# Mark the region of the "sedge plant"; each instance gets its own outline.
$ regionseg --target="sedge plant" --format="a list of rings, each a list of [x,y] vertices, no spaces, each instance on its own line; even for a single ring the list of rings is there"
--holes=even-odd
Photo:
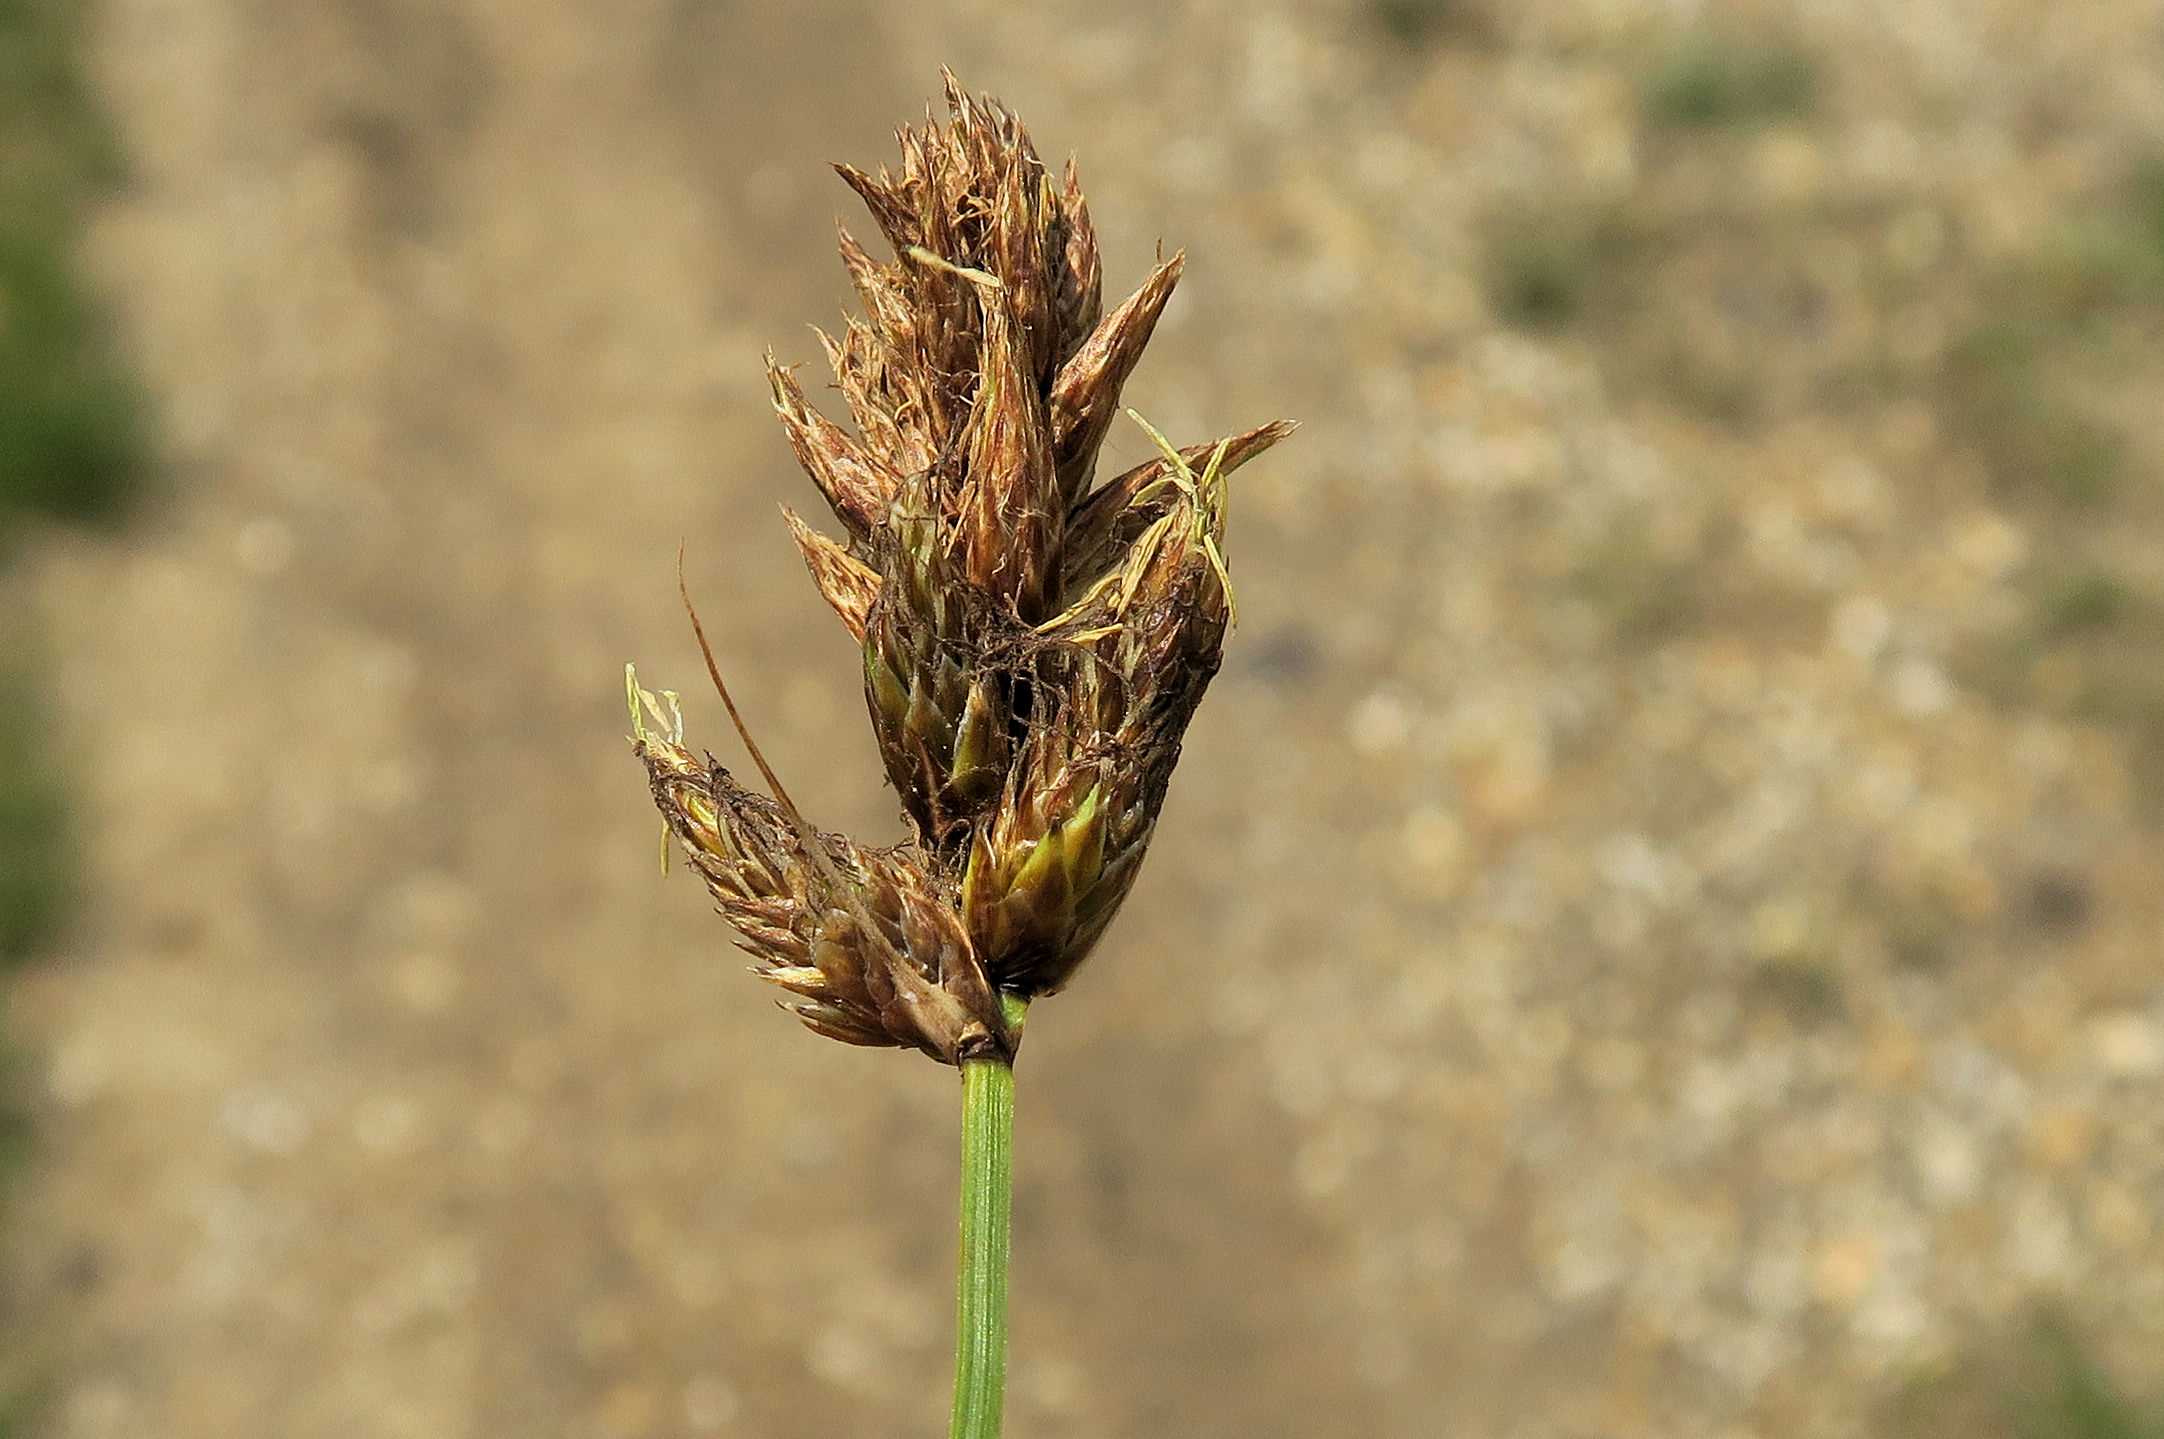
[[[878,261],[844,229],[839,246],[865,313],[822,342],[854,432],[813,408],[791,370],[767,357],[774,406],[793,450],[841,529],[831,538],[785,508],[784,518],[819,590],[860,646],[870,724],[909,832],[901,843],[877,848],[811,826],[753,744],[700,633],[710,676],[766,786],[763,794],[685,744],[676,695],[646,691],[626,667],[635,746],[666,826],[766,979],[810,1030],[851,1044],[915,1049],[960,1071],[964,1113],[953,1439],[996,1437],[1003,1406],[1016,1057],[1031,1002],[1062,989],[1098,943],[1140,870],[1189,721],[1217,669],[1235,610],[1224,550],[1228,476],[1293,430],[1283,421],[1182,450],[1139,419],[1157,456],[1099,484],[1097,454],[1121,410],[1121,391],[1179,280],[1184,254],[1159,262],[1131,297],[1103,313],[1097,240],[1072,161],[1055,177],[1012,114],[947,75],[948,122],[901,129],[899,172],[838,166],[892,252]]]

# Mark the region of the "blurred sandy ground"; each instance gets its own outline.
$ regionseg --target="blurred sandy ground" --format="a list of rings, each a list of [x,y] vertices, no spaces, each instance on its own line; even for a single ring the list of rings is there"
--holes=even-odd
[[[1974,675],[2072,544],[2105,556],[2138,592],[2163,574],[2151,336],[2087,360],[2134,477],[2103,513],[2007,490],[1932,380],[1992,274],[2164,135],[2159,6],[1922,0],[1714,10],[1630,0],[1464,8],[1418,44],[1390,39],[1367,4],[780,5],[539,0],[104,0],[96,63],[136,167],[95,233],[97,266],[165,413],[169,498],[123,543],[53,537],[31,559],[94,839],[94,907],[75,947],[21,980],[15,1022],[37,1059],[45,1147],[16,1227],[17,1339],[50,1375],[60,1436],[926,1435],[943,1423],[950,1306],[955,1085],[934,1065],[815,1042],[770,1009],[687,878],[656,874],[656,825],[622,740],[621,663],[687,691],[699,736],[735,753],[701,688],[669,573],[680,538],[715,638],[777,766],[823,823],[891,834],[846,642],[801,575],[774,506],[807,498],[765,407],[760,350],[808,361],[845,300],[829,227],[854,207],[824,162],[882,160],[947,63],[1020,109],[1048,154],[1080,151],[1114,290],[1138,280],[1160,237],[1192,262],[1132,399],[1183,442],[1289,413],[1308,429],[1240,479],[1233,548],[1244,619],[1129,912],[1081,983],[1033,1018],[1024,1070],[1012,1431],[1019,1435],[1822,1435],[1869,1427],[1890,1395],[2056,1295],[2130,1364],[2164,1343],[2164,1020],[2155,813],[2141,795],[2148,730]],[[1577,325],[1514,330],[1482,282],[1494,217],[1584,201],[1650,220],[1657,241]],[[1693,15],[1819,57],[1809,114],[1681,141],[1648,127],[1638,77]],[[1744,407],[1699,403],[1707,379],[1747,385]]]

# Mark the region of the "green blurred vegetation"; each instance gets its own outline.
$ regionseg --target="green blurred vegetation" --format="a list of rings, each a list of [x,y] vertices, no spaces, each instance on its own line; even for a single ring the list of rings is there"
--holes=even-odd
[[[1663,546],[1645,521],[1625,520],[1604,531],[1574,553],[1566,578],[1570,591],[1590,606],[1602,620],[1602,643],[1630,648],[1652,648],[1689,631],[1703,619],[1711,601],[1707,586],[1708,558],[1702,546],[1679,549]]]
[[[2164,155],[2146,155],[2131,162],[2119,182],[2084,210],[2065,218],[2014,279],[2046,321],[2072,327],[2122,306],[2164,304]]]
[[[1909,1384],[1892,1405],[1887,1432],[1922,1439],[2146,1439],[2164,1439],[2164,1397],[2134,1396],[2112,1378],[2094,1351],[2062,1313],[2045,1312],[2016,1335],[1960,1356]]]
[[[1506,321],[1527,328],[1555,328],[1580,318],[1618,276],[1635,251],[1613,208],[1588,202],[1543,198],[1497,209],[1489,215],[1482,236],[1483,277],[1494,306]]]
[[[1370,0],[1369,11],[1373,20],[1387,36],[1402,44],[1416,45],[1426,41],[1449,26],[1459,8],[1457,0]]]
[[[96,101],[83,64],[83,15],[75,0],[0,0],[0,564],[23,526],[33,520],[109,525],[124,517],[150,468],[147,404],[90,294],[79,264],[83,207],[123,177],[119,146]],[[37,639],[18,621],[0,632],[0,963],[18,965],[52,946],[67,926],[78,890],[77,855],[71,842],[67,783],[42,688]],[[16,1053],[0,1031],[0,1198],[23,1170],[33,1138]],[[0,1439],[30,1432],[36,1412],[22,1354],[0,1356]]]
[[[1809,114],[1816,101],[1819,87],[1818,67],[1808,54],[1779,40],[1745,38],[1705,29],[1682,36],[1653,64],[1641,83],[1640,97],[1644,117],[1657,126],[1704,128],[1776,120]]]
[[[48,236],[0,229],[0,428],[0,526],[8,523],[7,515],[35,514],[81,522],[108,522],[123,514],[147,467],[143,402],[134,379],[112,352],[64,249]]]
[[[1967,442],[2005,502],[2024,508],[2049,558],[2028,583],[2027,613],[1972,655],[1971,678],[1999,703],[2061,715],[2111,731],[2125,744],[2136,800],[2152,820],[2164,819],[2164,665],[2164,599],[2151,575],[2129,567],[2120,542],[2127,525],[2158,518],[2159,492],[2142,474],[2108,409],[2121,375],[2139,375],[2164,333],[2164,153],[2135,156],[2091,201],[2072,210],[2029,251],[1979,279],[1979,321],[1950,347],[1941,379],[1941,415]]]
[[[150,462],[144,403],[76,269],[82,207],[121,173],[116,142],[92,95],[81,62],[82,15],[73,0],[0,0],[0,538],[31,517],[106,524],[122,516]],[[0,960],[19,961],[53,942],[66,918],[74,886],[64,781],[47,739],[51,729],[33,675],[34,641],[17,626],[0,640],[0,808]]]
[[[2110,730],[2125,744],[2136,802],[2152,820],[2164,819],[2164,668],[2156,660],[2164,651],[2164,607],[2143,584],[2105,564],[2090,560],[2041,574],[2029,584],[2027,612],[2022,622],[1991,638],[1969,660],[1967,679],[1999,704],[2041,711]]]
[[[110,522],[121,515],[149,469],[145,400],[89,294],[78,266],[79,217],[85,202],[122,175],[116,142],[93,98],[80,61],[81,15],[72,0],[0,0],[0,537],[32,515],[79,522]]]
[[[80,193],[84,186],[111,183],[124,171],[118,140],[93,94],[83,62],[83,7],[74,0],[0,0],[0,134],[4,134],[8,184],[60,194]]]
[[[68,837],[66,786],[46,739],[43,711],[32,685],[20,674],[0,673],[0,961],[16,963],[44,949],[57,936],[74,896],[74,856]]]
[[[1493,0],[1367,0],[1366,13],[1370,25],[1384,38],[1411,51],[1442,42],[1486,41],[1494,38],[1497,16],[1491,8]]]
[[[1968,436],[1999,488],[2016,498],[2024,495],[2063,505],[2096,506],[2115,497],[2127,468],[2123,440],[2084,397],[2082,363],[2130,319],[2152,325],[2164,319],[2164,153],[2134,158],[2114,185],[2065,218],[2027,254],[1979,280],[1976,307],[1983,317],[1947,351],[1942,399],[1948,418]]]
[[[2039,598],[2039,628],[2045,637],[2055,639],[2073,635],[2106,631],[2131,617],[2139,604],[2128,585],[2117,576],[2101,570],[2084,570],[2058,578],[2047,586]]]
[[[2031,496],[2064,505],[2087,506],[2107,501],[2118,485],[2124,457],[2119,437],[2058,384],[2051,361],[2062,331],[2035,318],[2000,315],[1979,324],[1949,349],[1943,371],[1941,407],[1953,426],[1968,438],[1996,486],[2011,497]]]

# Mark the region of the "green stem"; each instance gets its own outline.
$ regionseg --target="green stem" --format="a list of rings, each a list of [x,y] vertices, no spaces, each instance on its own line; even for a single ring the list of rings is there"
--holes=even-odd
[[[1007,1336],[1007,1301],[1013,1168],[1014,1073],[1008,1060],[992,1058],[966,1060],[961,1066],[963,1086],[962,1161],[955,1381],[950,1439],[998,1439],[1002,1424]],[[1008,1001],[1010,1026],[1019,1031],[1022,1002]]]

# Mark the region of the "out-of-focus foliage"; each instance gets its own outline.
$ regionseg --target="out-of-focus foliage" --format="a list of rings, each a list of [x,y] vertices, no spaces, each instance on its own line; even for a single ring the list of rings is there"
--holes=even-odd
[[[0,546],[30,516],[79,523],[109,523],[121,515],[148,467],[145,403],[88,295],[78,264],[79,215],[89,196],[120,179],[119,149],[94,99],[81,61],[82,15],[73,0],[0,0]],[[66,924],[76,892],[77,855],[71,840],[67,788],[33,665],[35,641],[15,624],[0,637],[0,961],[19,964],[52,945]],[[0,1038],[0,1188],[11,1184],[23,1167],[33,1137],[13,1050]],[[25,1371],[40,1362],[15,1352],[0,1357],[0,1439],[28,1433],[36,1417]]]
[[[0,674],[0,960],[16,962],[38,951],[53,937],[67,910],[72,891],[73,856],[66,840],[66,792],[41,728],[40,710],[30,685],[22,676]]]
[[[1913,1383],[1891,1408],[1885,1431],[1921,1439],[2148,1439],[2164,1439],[2164,1402],[2129,1391],[2105,1366],[2096,1351],[2062,1315],[2047,1312],[2009,1342],[1964,1354]]]
[[[79,59],[80,14],[71,0],[0,0],[0,532],[30,513],[83,522],[115,518],[144,475],[147,448],[142,394],[114,351],[98,310],[88,298],[74,252],[78,212],[87,195],[120,177],[117,146],[92,97]]]
[[[1685,127],[1709,127],[1789,117],[1809,111],[1819,90],[1817,70],[1809,55],[1779,42],[1737,39],[1706,31],[1683,36],[1652,68],[1643,82],[1642,101],[1647,118],[1657,124]]]

